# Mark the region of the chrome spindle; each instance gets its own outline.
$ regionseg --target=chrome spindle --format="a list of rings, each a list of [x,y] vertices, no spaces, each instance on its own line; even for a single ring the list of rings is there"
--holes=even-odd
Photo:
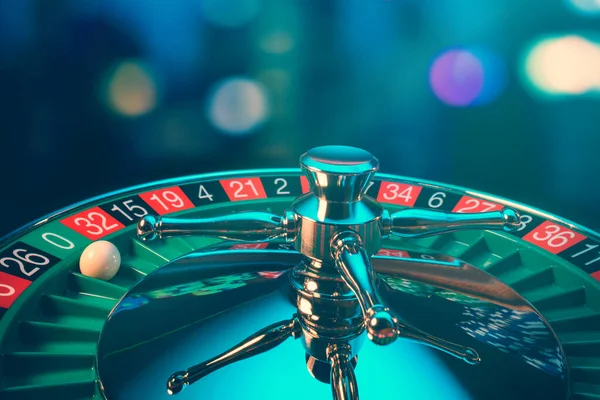
[[[356,233],[345,231],[333,237],[332,244],[332,253],[341,276],[357,297],[363,313],[365,324],[369,339],[378,345],[386,345],[395,341],[397,337],[396,326],[396,318],[392,316],[389,309],[383,305],[375,287],[375,276],[368,256],[362,245],[360,237]]]
[[[403,238],[416,238],[442,234],[460,230],[482,229],[497,230],[503,230],[509,232],[515,231],[519,228],[520,222],[520,217],[517,211],[509,208],[502,209],[504,210],[479,213],[449,213],[431,210],[419,209],[404,209],[390,215],[386,212],[384,215],[384,229],[383,233],[384,237],[391,235]]]
[[[397,327],[397,333],[398,337],[414,341],[431,347],[446,353],[464,361],[469,364],[474,365],[478,364],[481,360],[478,353],[473,349],[450,342],[422,331],[412,326],[402,322],[398,322]]]
[[[144,241],[149,241],[154,239],[181,236],[202,236],[217,237],[230,240],[257,241],[268,241],[279,238],[283,238],[287,240],[293,240],[296,232],[295,218],[292,213],[287,213],[283,216],[265,212],[244,212],[242,213],[212,218],[173,218],[149,215],[142,218],[139,222],[137,228],[138,237]]]
[[[359,400],[358,387],[354,370],[351,360],[351,351],[348,345],[333,344],[328,350],[328,357],[331,367],[331,384],[333,400]]]
[[[177,394],[190,385],[209,374],[234,362],[242,360],[265,352],[281,344],[290,337],[296,338],[300,337],[301,331],[297,318],[283,321],[271,325],[259,331],[225,352],[209,360],[196,365],[185,371],[179,371],[171,375],[167,383],[167,392],[171,395]]]

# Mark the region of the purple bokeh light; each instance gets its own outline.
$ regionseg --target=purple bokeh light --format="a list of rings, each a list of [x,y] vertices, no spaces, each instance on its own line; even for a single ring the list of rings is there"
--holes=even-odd
[[[430,71],[430,84],[435,94],[440,100],[449,105],[461,107],[468,106],[474,102],[482,92],[484,81],[484,69],[481,61],[471,52],[464,50],[449,50],[440,55],[434,62]]]

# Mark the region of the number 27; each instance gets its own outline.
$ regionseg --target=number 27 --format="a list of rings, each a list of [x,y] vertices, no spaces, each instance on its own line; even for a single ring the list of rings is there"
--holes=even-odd
[[[481,201],[477,199],[470,199],[464,202],[465,207],[463,207],[455,211],[457,213],[466,213],[470,211],[477,212],[484,212],[491,211],[499,207],[496,204],[484,201]]]

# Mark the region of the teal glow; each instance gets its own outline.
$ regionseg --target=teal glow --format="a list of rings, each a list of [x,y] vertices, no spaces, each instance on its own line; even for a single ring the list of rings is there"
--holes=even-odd
[[[138,369],[135,379],[129,379],[117,394],[115,399],[143,398],[170,399],[165,390],[166,377],[174,372],[208,359],[238,343],[247,333],[256,331],[279,320],[288,319],[294,312],[292,304],[276,293],[255,300],[203,322],[203,329],[196,329],[194,325],[126,351],[123,355],[129,368],[135,364]],[[287,400],[326,399],[331,398],[331,387],[311,377],[305,365],[305,352],[300,342],[289,339],[281,345],[265,353],[230,365],[205,377],[197,383],[178,394],[177,400],[208,399],[283,399]],[[406,341],[399,340],[391,346],[379,347],[367,342],[360,352],[359,361],[356,371],[361,398],[372,399],[387,397],[390,390],[398,392],[398,398],[415,399],[456,399],[467,400],[471,398],[440,360],[437,353],[427,347]],[[152,354],[150,360],[141,361],[148,353]],[[168,343],[169,351],[160,350]]]
[[[262,5],[260,0],[204,0],[200,2],[201,14],[206,20],[215,25],[227,28],[239,27],[248,23],[254,19],[260,11]]]
[[[565,0],[566,4],[571,10],[577,14],[584,16],[594,16],[596,17],[600,16],[600,0]]]

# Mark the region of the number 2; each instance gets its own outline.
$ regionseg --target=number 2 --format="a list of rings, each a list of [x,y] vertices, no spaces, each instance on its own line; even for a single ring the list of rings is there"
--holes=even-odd
[[[276,193],[279,195],[289,195],[290,193],[290,191],[286,191],[284,190],[287,186],[288,183],[286,179],[282,178],[277,178],[273,181],[276,185],[281,184],[283,185],[279,187],[278,188]]]

